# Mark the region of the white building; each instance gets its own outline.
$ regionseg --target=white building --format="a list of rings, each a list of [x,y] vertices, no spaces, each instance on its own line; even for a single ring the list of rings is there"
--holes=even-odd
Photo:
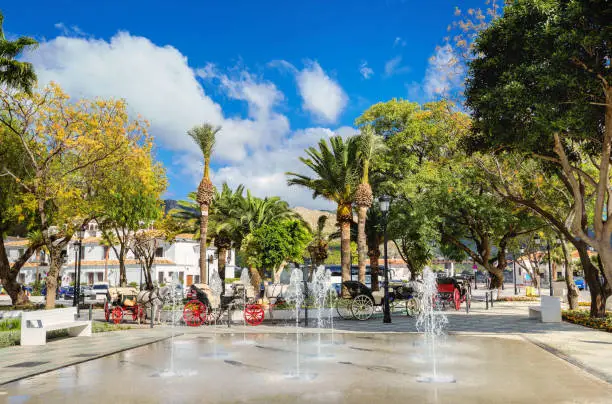
[[[175,276],[186,286],[200,282],[199,275],[199,242],[190,234],[179,234],[171,244],[159,239],[155,261],[152,268],[154,282],[159,284],[168,282]],[[119,263],[113,248],[102,245],[100,235],[93,223],[86,232],[85,237],[82,241],[81,254],[81,284],[92,284],[96,282],[108,282],[112,285],[117,285],[119,281]],[[22,284],[30,284],[34,282],[37,276],[44,279],[49,269],[49,260],[44,252],[40,251],[31,257],[21,270],[17,281]],[[75,280],[75,268],[77,248],[77,240],[73,240],[66,248],[66,259],[61,271],[60,276],[62,285],[67,285]],[[128,283],[134,282],[138,284],[144,283],[140,262],[134,255],[132,251],[128,251],[126,262],[126,273]],[[27,248],[28,240],[13,237],[5,240],[5,246],[10,262],[14,262]],[[227,252],[226,271],[226,278],[235,278],[235,254],[233,249]],[[218,259],[215,247],[208,247],[207,252],[209,273],[218,270]]]

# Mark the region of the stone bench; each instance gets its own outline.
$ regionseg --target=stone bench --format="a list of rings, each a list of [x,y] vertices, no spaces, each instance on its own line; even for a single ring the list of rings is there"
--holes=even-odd
[[[92,332],[92,328],[91,321],[82,321],[76,320],[77,312],[76,307],[69,308],[23,312],[21,316],[21,338],[20,343],[22,346],[35,345],[46,345],[46,332],[55,330],[67,329],[70,336],[91,336]]]
[[[538,319],[545,323],[557,322],[561,322],[561,304],[559,296],[541,296],[541,302],[540,306],[529,306],[529,318],[534,319]]]

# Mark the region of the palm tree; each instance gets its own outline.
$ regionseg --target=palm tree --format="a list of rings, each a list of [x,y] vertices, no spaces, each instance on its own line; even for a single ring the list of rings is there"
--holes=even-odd
[[[187,133],[200,148],[204,159],[204,170],[202,179],[198,187],[196,199],[199,205],[201,214],[200,227],[200,257],[199,261],[200,271],[200,281],[204,283],[207,282],[206,256],[206,240],[209,209],[214,197],[214,187],[210,179],[210,161],[215,142],[216,135],[221,129],[221,127],[215,127],[206,123],[195,127],[190,130]]]
[[[357,238],[358,256],[358,280],[365,285],[366,273],[366,268],[368,256],[368,246],[366,236],[366,218],[368,209],[372,206],[373,198],[372,189],[369,182],[369,170],[372,160],[380,153],[384,150],[385,146],[381,137],[377,135],[371,125],[366,125],[361,128],[361,132],[358,137],[359,143],[359,150],[361,165],[361,181],[356,190],[354,199],[358,209],[358,234]]]
[[[16,59],[25,49],[34,47],[38,44],[34,39],[27,37],[20,37],[14,41],[10,41],[6,39],[2,28],[4,19],[2,12],[0,12],[0,84],[5,84],[10,88],[14,88],[25,92],[31,95],[32,85],[36,82],[37,78],[31,63],[17,61]]]
[[[337,204],[336,216],[341,235],[341,254],[342,282],[350,280],[350,268],[351,264],[350,249],[350,230],[352,219],[352,202],[359,179],[360,168],[359,153],[359,144],[356,137],[349,138],[345,141],[339,136],[335,136],[329,139],[329,144],[323,139],[318,143],[319,149],[311,147],[306,150],[307,158],[301,157],[300,160],[315,173],[315,177],[289,172],[288,184],[303,186],[313,191],[313,198],[321,196]]]

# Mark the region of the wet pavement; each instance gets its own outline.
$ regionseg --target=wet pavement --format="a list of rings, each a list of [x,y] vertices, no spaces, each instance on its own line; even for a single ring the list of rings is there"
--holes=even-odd
[[[429,351],[423,344],[422,336],[413,334],[300,334],[300,342],[296,345],[296,334],[279,332],[268,334],[236,332],[232,334],[189,334],[43,374],[2,386],[9,394],[9,403],[50,403],[75,399],[80,403],[302,403],[370,403],[382,400],[422,403],[527,403],[536,402],[607,403],[612,395],[611,386],[518,337],[447,336],[438,348],[438,375],[454,377],[455,383],[433,384],[419,383],[416,378],[433,373]]]

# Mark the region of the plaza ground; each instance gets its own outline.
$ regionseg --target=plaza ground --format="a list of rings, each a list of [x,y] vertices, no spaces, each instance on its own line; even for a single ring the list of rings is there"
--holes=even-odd
[[[518,388],[537,389],[542,397],[556,397],[558,403],[564,393],[569,402],[607,402],[601,398],[612,396],[612,334],[594,330],[568,323],[543,323],[528,319],[527,307],[538,302],[497,302],[487,310],[480,292],[476,296],[471,312],[448,310],[449,358],[456,353],[466,365],[457,367],[457,360],[453,360],[453,367],[457,369],[457,384],[469,402],[506,402],[506,396],[496,396],[495,400],[484,400],[495,391],[483,387],[475,375],[493,374],[497,383],[514,383]],[[168,338],[175,335],[175,343],[205,349],[198,345],[203,339],[220,338],[219,347],[229,354],[236,353],[240,358],[233,367],[256,366],[251,371],[267,373],[280,371],[278,361],[284,362],[296,356],[282,351],[294,352],[295,326],[290,320],[272,325],[268,323],[253,327],[219,325],[194,328],[158,326],[152,329],[145,326],[129,330],[95,334],[90,338],[68,338],[53,341],[42,347],[12,347],[3,349],[0,358],[0,391],[6,390],[12,394],[30,389],[32,394],[45,392],[42,386],[56,383],[58,377],[64,380],[76,371],[111,372],[119,351],[142,359],[155,346],[157,351],[167,349]],[[394,314],[392,324],[383,324],[381,314],[376,313],[373,319],[364,322],[335,319],[334,340],[344,342],[328,369],[317,363],[311,370],[323,376],[329,370],[331,376],[349,367],[366,379],[369,371],[374,376],[398,378],[403,373],[413,379],[416,367],[406,365],[418,350],[411,349],[419,342],[414,318]],[[300,330],[303,334],[303,353],[314,348],[314,340],[320,336],[311,314],[310,328]],[[260,346],[271,346],[266,359],[249,355],[250,344],[236,345],[232,341],[241,339]],[[409,393],[387,386],[382,392],[379,387],[378,393],[394,398]],[[149,365],[159,370],[166,366],[166,354]],[[448,388],[442,386],[438,402],[452,402],[443,390]],[[527,402],[531,396],[520,393],[513,402]],[[479,394],[473,395],[464,389],[465,384],[477,388]],[[195,363],[192,367],[201,374],[208,365]],[[332,338],[331,331],[326,329],[321,337],[324,342]],[[420,391],[426,402],[437,402],[425,391]],[[190,362],[189,355],[184,349],[176,351],[187,356],[177,363]],[[242,373],[235,374],[233,369],[226,376],[240,378]],[[580,399],[573,401],[572,388]],[[546,387],[548,382],[564,388]],[[330,397],[331,402],[344,402],[337,398]],[[323,400],[324,396],[316,396],[312,401]],[[218,391],[219,397],[226,397],[223,392]],[[86,364],[71,366],[86,361],[91,361]],[[289,397],[279,397],[280,403]],[[72,381],[71,388],[79,389]],[[258,397],[269,397],[269,392]],[[371,394],[363,391],[364,397]],[[108,356],[102,360],[91,360]],[[153,399],[144,402],[158,402]]]

